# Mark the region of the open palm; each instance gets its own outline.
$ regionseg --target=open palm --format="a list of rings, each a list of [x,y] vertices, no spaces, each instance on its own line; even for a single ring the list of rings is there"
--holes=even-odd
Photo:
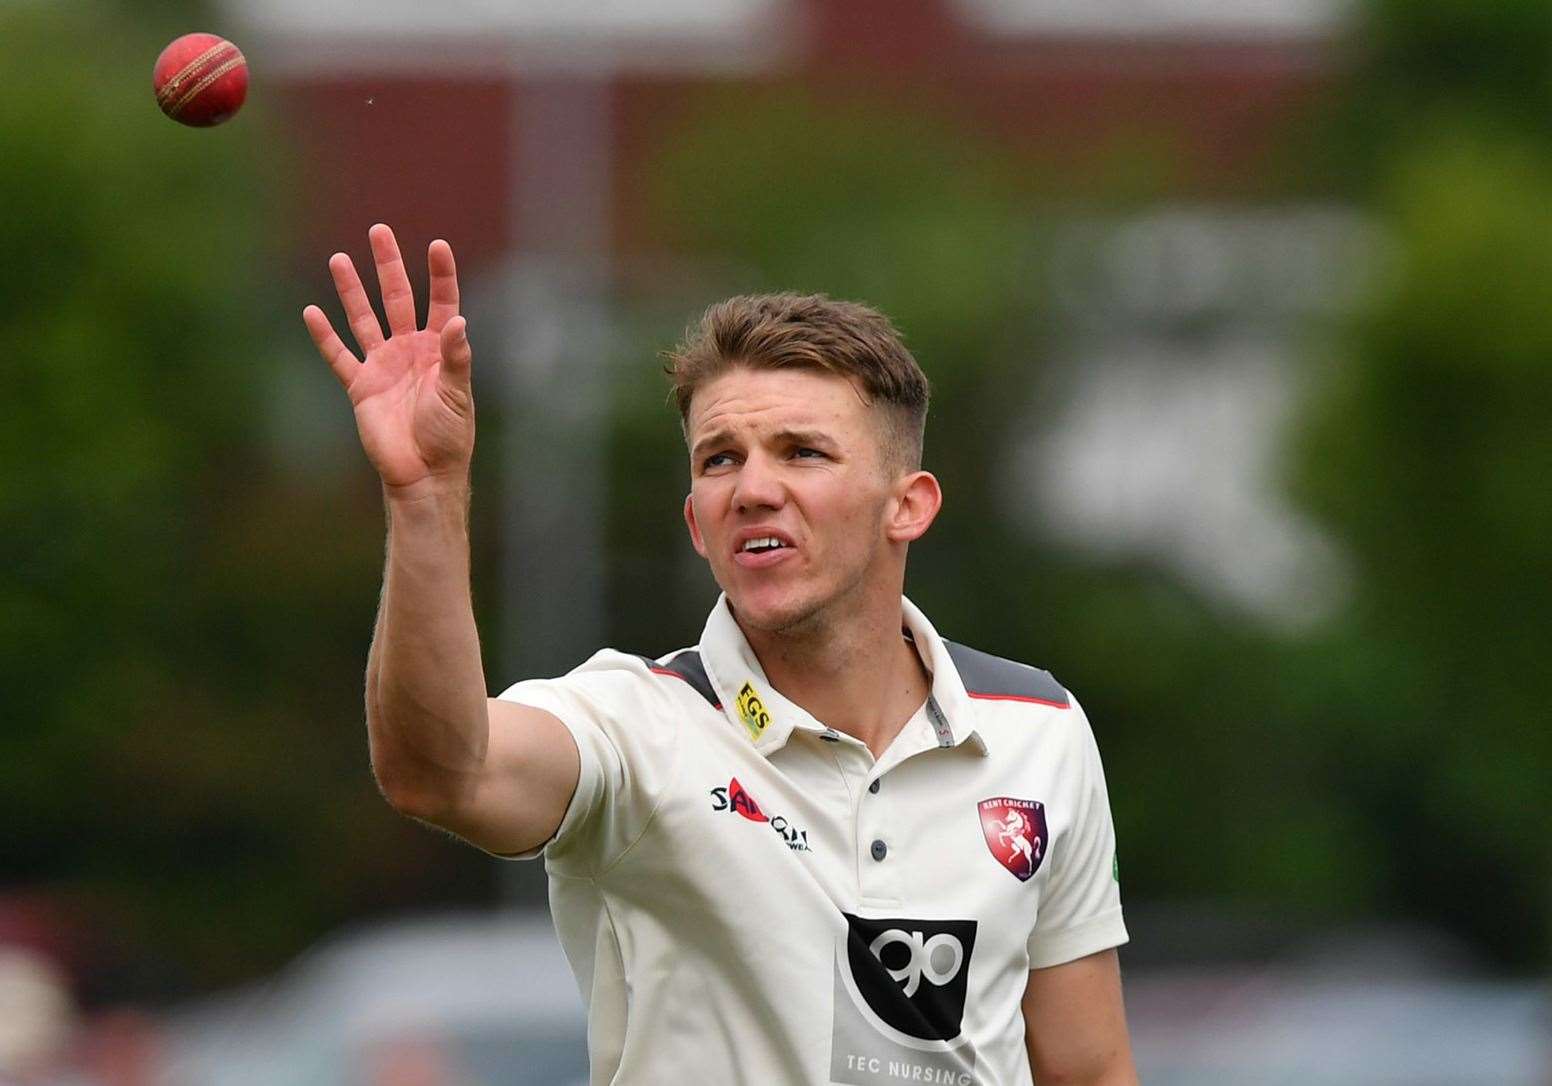
[[[303,319],[318,349],[349,395],[364,450],[386,486],[406,487],[441,478],[459,486],[466,480],[474,443],[474,412],[470,378],[471,356],[464,319],[458,315],[459,296],[454,256],[446,241],[433,241],[428,250],[430,283],[426,328],[418,329],[412,291],[394,235],[386,225],[377,224],[368,232],[390,333],[386,339],[349,256],[336,252],[328,264],[351,330],[365,357],[358,360],[342,341],[319,306],[307,306]]]

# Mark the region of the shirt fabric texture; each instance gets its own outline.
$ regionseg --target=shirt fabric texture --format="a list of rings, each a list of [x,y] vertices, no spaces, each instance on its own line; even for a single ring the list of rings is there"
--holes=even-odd
[[[1102,768],[1090,725],[1076,701],[1044,672],[947,644],[909,600],[902,600],[904,626],[932,677],[931,695],[877,761],[864,744],[818,721],[771,686],[722,597],[709,617],[698,647],[653,660],[605,649],[562,678],[518,682],[499,696],[551,712],[570,730],[581,756],[578,785],[554,838],[518,859],[544,855],[554,923],[587,1005],[591,1083],[944,1083],[973,1086],[1031,1083],[1020,1004],[1030,970],[1062,963],[1127,942],[1115,869],[1114,834]],[[685,678],[698,655],[704,694]]]

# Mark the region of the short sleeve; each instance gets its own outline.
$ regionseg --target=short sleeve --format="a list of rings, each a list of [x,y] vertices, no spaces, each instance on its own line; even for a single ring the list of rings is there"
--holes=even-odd
[[[667,790],[676,767],[680,721],[685,714],[675,700],[679,683],[654,675],[640,658],[605,649],[563,677],[518,682],[501,693],[499,699],[543,709],[558,718],[576,741],[580,762],[578,784],[555,835],[541,847],[504,858],[525,859],[544,854],[548,866],[560,873],[591,877],[612,865],[642,836]]]
[[[1035,927],[1028,941],[1030,969],[1054,966],[1127,942],[1129,937],[1123,923],[1118,878],[1115,836],[1101,760],[1092,730],[1075,698],[1071,702],[1076,730],[1069,762],[1076,787],[1071,794],[1072,818],[1063,836],[1052,842],[1050,877],[1040,902]]]

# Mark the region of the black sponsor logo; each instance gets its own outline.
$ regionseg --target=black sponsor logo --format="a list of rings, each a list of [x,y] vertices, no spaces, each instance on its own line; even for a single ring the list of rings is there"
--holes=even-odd
[[[926,1041],[952,1041],[961,1034],[968,987],[968,976],[978,923],[970,920],[867,919],[843,913],[848,925],[846,959],[857,991],[880,1021],[904,1035]]]
[[[781,838],[788,848],[794,851],[810,851],[806,830],[801,830],[792,825],[783,815],[768,816],[754,799],[734,777],[727,787],[716,787],[710,790],[714,811],[731,811],[750,821],[768,824]]]

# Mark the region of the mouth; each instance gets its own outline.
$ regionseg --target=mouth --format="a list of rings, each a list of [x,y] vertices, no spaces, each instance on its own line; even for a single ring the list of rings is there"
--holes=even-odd
[[[777,563],[794,554],[796,550],[794,543],[783,534],[767,532],[763,534],[753,534],[739,540],[735,549],[734,560],[741,566],[747,568],[762,568]]]

